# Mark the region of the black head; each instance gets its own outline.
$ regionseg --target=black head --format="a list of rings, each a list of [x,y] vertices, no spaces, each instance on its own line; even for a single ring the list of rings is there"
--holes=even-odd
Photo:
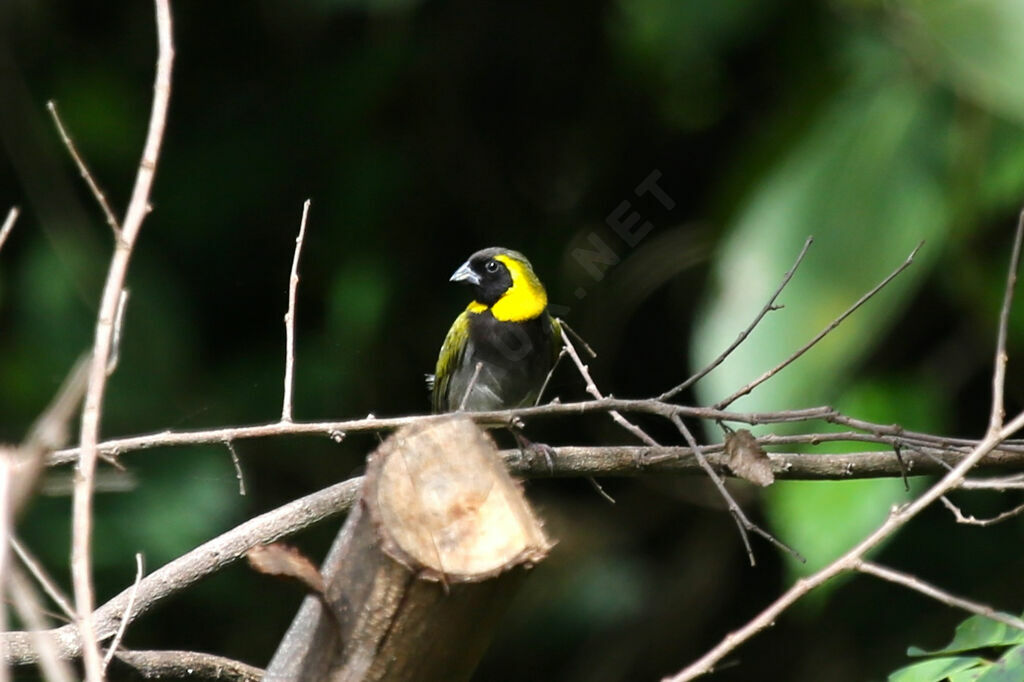
[[[529,266],[524,256],[514,251],[498,247],[494,247],[477,251],[451,275],[450,281],[467,283],[473,287],[474,299],[487,306],[492,306],[512,287],[513,281],[507,262],[522,262]]]

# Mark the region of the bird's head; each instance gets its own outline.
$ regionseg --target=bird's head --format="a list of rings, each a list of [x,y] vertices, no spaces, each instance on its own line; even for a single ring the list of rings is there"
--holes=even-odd
[[[481,313],[490,309],[495,318],[502,321],[520,321],[535,318],[543,312],[547,305],[547,296],[544,288],[526,257],[520,253],[506,248],[494,247],[477,251],[451,275],[451,281],[467,283],[473,287],[474,300],[469,307],[470,312]]]

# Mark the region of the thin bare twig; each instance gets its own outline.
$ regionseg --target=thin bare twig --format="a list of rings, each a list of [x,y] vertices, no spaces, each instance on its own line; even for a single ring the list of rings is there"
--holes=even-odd
[[[1020,413],[1007,425],[996,431],[989,431],[981,442],[938,481],[910,503],[901,507],[894,507],[887,519],[877,528],[840,557],[810,576],[802,578],[756,616],[739,629],[727,635],[721,642],[676,675],[666,678],[666,682],[685,682],[710,672],[718,661],[754,635],[774,623],[780,614],[802,597],[843,572],[858,569],[867,553],[906,524],[924,509],[951,490],[962,484],[967,473],[992,450],[1024,426],[1024,413]],[[1021,242],[1016,240],[1010,268],[1015,269],[1018,261]],[[1006,318],[1000,320],[999,338],[1005,334]],[[1002,405],[992,404],[992,419]],[[1013,287],[1013,278],[1008,278],[1007,287]],[[898,269],[888,279],[899,273]]]
[[[460,411],[464,411],[469,397],[476,383],[477,382],[483,366],[483,362],[479,361],[475,364],[474,371],[470,381],[462,397],[458,410]]]
[[[966,490],[991,490],[1003,492],[1009,490],[1024,490],[1024,473],[1010,476],[981,479],[966,479],[959,487]]]
[[[289,298],[288,309],[284,317],[286,336],[286,351],[281,422],[291,422],[293,417],[292,410],[294,375],[294,325],[297,291],[299,281],[298,266],[303,243],[311,200],[307,199],[303,205],[299,231],[296,240],[289,282]]]
[[[957,523],[984,527],[997,524],[1008,519],[1024,514],[1024,504],[1003,512],[994,517],[979,519],[971,515],[965,515],[959,507],[952,502],[945,496],[939,499],[954,515]]]
[[[102,682],[102,664],[93,619],[94,602],[91,552],[93,487],[96,467],[98,434],[117,309],[134,245],[144,219],[150,209],[149,198],[158,160],[165,127],[171,87],[171,73],[174,53],[169,0],[155,0],[158,50],[153,99],[148,131],[128,208],[111,259],[98,313],[88,385],[82,416],[80,436],[81,451],[75,483],[72,505],[72,557],[71,566],[76,608],[83,645],[84,669],[88,682]]]
[[[141,553],[136,553],[135,558],[137,567],[135,580],[131,589],[120,624],[110,645],[103,660],[103,670],[104,676],[113,657],[116,653],[129,623],[131,621],[131,617],[138,591],[138,588],[143,576],[143,557]]]
[[[0,229],[0,248],[1,250],[10,233],[19,214],[19,209],[16,207],[11,207]]]
[[[588,366],[584,364],[567,334],[562,334],[562,340],[565,348],[585,382],[585,390],[597,400],[605,399],[591,377]],[[618,410],[613,409],[608,411],[613,420],[647,445],[658,446],[657,442],[650,436],[636,425],[624,418]],[[556,321],[567,330],[572,330],[562,319]],[[572,331],[573,335],[579,336]]]
[[[235,470],[239,488],[239,496],[246,496],[246,491],[244,479],[239,458],[233,442],[230,440],[225,441],[225,445],[229,451]]]
[[[11,573],[8,585],[9,594],[15,609],[28,631],[34,647],[39,655],[38,664],[45,680],[49,682],[73,682],[76,678],[68,662],[61,658],[52,635],[46,631],[48,627],[39,597],[29,579],[19,570],[14,569]]]
[[[597,355],[596,351],[587,343],[583,337],[579,334],[566,322],[560,318],[556,318],[556,321],[563,330],[575,338],[580,344],[591,359],[596,359]]]
[[[114,212],[111,208],[105,195],[98,185],[77,149],[75,144],[62,122],[57,110],[56,101],[50,100],[46,105],[61,139],[98,204],[103,212],[107,222],[113,232],[115,239],[121,239],[121,230]]]
[[[1020,256],[1024,234],[1024,209],[1022,209],[1018,222],[1011,259],[1004,291],[1003,301],[1000,312],[992,384],[992,404],[990,416],[989,432],[996,432],[1001,428],[1005,417],[1004,396],[1005,375],[1008,358],[1006,351],[1006,344],[1010,312],[1016,283]]]
[[[362,477],[357,477],[328,487],[253,518],[225,533],[202,544],[144,577],[138,584],[135,607],[127,617],[128,621],[136,619],[162,600],[188,587],[203,577],[244,556],[249,549],[260,544],[267,544],[346,510],[352,506],[362,484]],[[126,614],[126,608],[132,589],[126,589],[97,609],[93,615],[97,636],[102,640],[113,636]],[[30,663],[38,660],[38,654],[33,648],[29,634],[22,632],[0,633],[8,663]],[[82,653],[83,643],[79,629],[71,624],[50,631],[62,657],[78,656]]]
[[[566,331],[561,336],[564,350],[569,354],[586,385],[586,389],[595,399],[602,400],[603,396],[590,375],[588,366],[584,364],[574,346],[569,338],[569,334],[575,336],[588,351],[593,359],[597,355],[590,347],[570,326],[561,319],[555,321]],[[625,418],[617,410],[610,410],[608,413],[611,418],[646,444],[652,446],[658,446],[657,442],[643,430]],[[596,478],[589,476],[587,480],[597,493],[610,503],[615,504],[614,498],[604,490]]]
[[[114,373],[119,363],[122,332],[123,325],[129,294],[129,288],[123,288],[120,293],[114,320],[110,353],[106,371],[108,377]]]
[[[16,536],[11,536],[10,541],[11,547],[20,560],[54,603],[59,607],[69,621],[73,621],[75,617],[74,607],[42,566],[20,541]]]
[[[766,381],[800,357],[840,324],[862,305],[876,294],[898,275],[911,265],[915,256],[923,245],[922,241],[913,250],[902,264],[874,287],[862,296],[851,306],[828,325],[807,343],[780,363],[714,406],[719,409],[723,409],[739,398],[750,393],[753,389]]]
[[[959,485],[966,473],[1001,441],[1024,426],[1024,412],[996,434],[990,434],[966,457],[951,471],[909,505],[894,510],[882,524],[842,556],[810,576],[802,578],[745,625],[729,634],[717,645],[677,674],[666,678],[664,682],[685,682],[711,672],[718,661],[759,632],[773,624],[782,613],[802,597],[841,573],[855,569],[857,564],[866,553],[888,537],[949,490]]]
[[[1024,630],[1024,621],[1020,618],[998,611],[986,605],[953,595],[912,575],[865,560],[855,561],[853,567],[857,571],[912,589],[940,602],[996,621],[1012,627]]]
[[[775,301],[789,282],[799,266],[813,241],[813,236],[808,236],[792,267],[786,272],[781,282],[765,305],[750,324],[738,335],[737,339],[709,364],[680,384],[658,396],[658,400],[669,400],[705,376],[717,367],[742,343],[768,312],[778,310],[781,306],[775,305]]]
[[[738,526],[747,551],[751,566],[756,565],[755,557],[748,538],[747,531],[753,531],[777,547],[789,553],[800,562],[805,563],[806,559],[797,551],[749,520],[726,488],[721,478],[708,462],[692,433],[679,416],[675,415],[670,419],[687,442],[691,449],[698,463],[711,479],[728,505],[729,510]]]
[[[558,355],[551,369],[548,373],[534,402],[534,406],[538,406],[541,402],[552,377],[554,374],[560,362],[567,353],[566,348],[563,346],[559,351]]]

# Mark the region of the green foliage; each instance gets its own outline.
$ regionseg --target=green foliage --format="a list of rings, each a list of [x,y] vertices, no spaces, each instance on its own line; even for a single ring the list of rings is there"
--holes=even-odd
[[[947,646],[929,651],[913,646],[908,649],[907,656],[928,658],[923,661],[902,668],[889,675],[889,682],[990,682],[1014,682],[1024,679],[1024,630],[1019,630],[976,614],[958,625],[953,639]]]

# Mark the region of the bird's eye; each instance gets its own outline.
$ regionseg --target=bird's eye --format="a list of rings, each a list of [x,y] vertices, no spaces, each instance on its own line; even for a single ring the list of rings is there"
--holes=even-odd
[[[484,267],[487,272],[492,274],[497,272],[499,268],[498,263],[494,260],[490,260],[486,262]]]

